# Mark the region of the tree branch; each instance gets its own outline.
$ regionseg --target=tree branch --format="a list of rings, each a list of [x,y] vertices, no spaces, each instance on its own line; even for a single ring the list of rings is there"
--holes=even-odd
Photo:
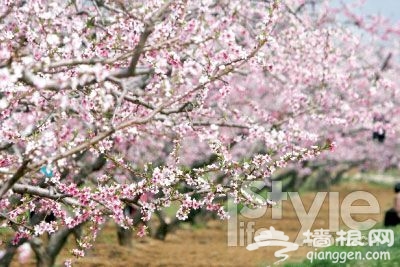
[[[13,185],[26,173],[28,163],[30,162],[29,158],[28,160],[24,160],[20,167],[19,168],[13,176],[1,187],[0,192],[0,199],[2,198]]]
[[[22,184],[15,184],[12,188],[12,190],[16,193],[23,194],[27,194],[42,197],[55,200],[61,200],[67,204],[80,206],[80,203],[66,194],[62,194],[54,192],[52,190],[30,185]]]

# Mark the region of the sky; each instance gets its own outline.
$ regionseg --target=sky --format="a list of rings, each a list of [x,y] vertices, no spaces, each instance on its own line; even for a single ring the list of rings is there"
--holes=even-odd
[[[365,0],[365,3],[363,7],[360,11],[361,13],[365,15],[370,14],[380,14],[388,18],[394,23],[400,21],[400,0]],[[354,2],[356,1],[350,0],[332,0],[335,6],[336,5],[340,5],[340,3],[344,3],[349,4]]]
[[[396,22],[400,20],[400,0],[367,0],[365,4],[364,12],[368,14],[369,13],[376,13],[381,14],[388,18],[389,18],[394,22]]]

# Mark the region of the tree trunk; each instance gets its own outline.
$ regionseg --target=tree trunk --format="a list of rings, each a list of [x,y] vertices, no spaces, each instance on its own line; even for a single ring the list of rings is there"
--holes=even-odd
[[[70,234],[74,234],[76,239],[80,238],[81,234],[81,225],[79,225],[71,229],[67,228],[65,228],[61,229],[55,233],[50,236],[48,246],[47,244],[46,253],[49,258],[49,266],[53,266],[58,255],[66,243]]]
[[[34,251],[36,258],[36,266],[39,267],[50,267],[54,264],[51,263],[51,260],[43,244],[42,240],[41,240],[38,238],[34,238],[29,241],[33,251]]]
[[[132,247],[132,239],[133,233],[132,229],[126,229],[120,226],[117,226],[117,233],[119,245],[126,247]]]
[[[74,233],[76,238],[79,238],[80,234],[81,226],[79,225],[72,229],[66,228],[61,229],[55,233],[49,236],[48,246],[44,246],[43,242],[38,238],[33,238],[30,242],[32,248],[35,254],[37,262],[36,267],[50,267],[54,266],[57,257],[63,247],[66,243],[70,234]]]
[[[21,239],[18,244],[14,245],[11,242],[11,240],[7,245],[5,254],[0,259],[0,267],[7,267],[10,265],[13,258],[19,246],[26,242],[26,239]]]
[[[154,237],[159,240],[165,240],[166,236],[169,231],[169,226],[165,219],[165,214],[161,211],[157,210],[155,213],[159,219],[160,223],[160,224],[156,232]]]
[[[329,172],[325,170],[321,170],[318,174],[318,176],[316,182],[316,189],[319,190],[325,190],[329,188],[330,187],[331,179],[330,174]]]

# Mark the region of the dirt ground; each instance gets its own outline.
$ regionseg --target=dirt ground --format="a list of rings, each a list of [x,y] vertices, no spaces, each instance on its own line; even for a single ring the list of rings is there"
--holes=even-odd
[[[132,249],[125,248],[118,246],[115,227],[111,222],[103,229],[95,246],[84,259],[74,259],[74,266],[139,266],[220,266],[268,266],[279,259],[274,257],[274,253],[280,247],[262,247],[254,251],[248,251],[245,246],[228,247],[227,242],[227,221],[211,221],[202,227],[184,227],[168,235],[164,242],[147,237],[143,238],[135,238]],[[368,219],[373,219],[381,223],[386,209],[392,205],[394,195],[391,188],[379,185],[374,185],[357,182],[358,183],[347,183],[331,188],[330,192],[339,192],[340,199],[339,204],[351,192],[362,190],[372,193],[380,203],[380,214],[370,214],[356,215],[352,217],[359,222]],[[289,236],[289,241],[294,241],[300,229],[301,225],[290,200],[282,202],[283,212],[283,218],[279,220],[271,220],[271,210],[267,211],[265,215],[255,220],[254,229],[267,228],[271,226]],[[314,223],[311,230],[323,228],[329,230],[329,211],[334,212],[338,207],[329,209],[328,195],[326,196],[323,206]],[[296,251],[288,253],[289,257],[286,262],[298,262],[303,260],[311,247],[301,247]],[[310,208],[316,193],[305,193],[300,195],[307,211]],[[66,258],[73,258],[65,249],[57,260],[57,265],[61,265]],[[245,228],[250,219],[239,218]],[[365,201],[356,201],[352,205],[368,205]],[[13,266],[22,266],[14,261]],[[72,240],[67,247],[72,248]],[[29,266],[34,266],[33,258]],[[342,221],[341,228],[346,229]]]

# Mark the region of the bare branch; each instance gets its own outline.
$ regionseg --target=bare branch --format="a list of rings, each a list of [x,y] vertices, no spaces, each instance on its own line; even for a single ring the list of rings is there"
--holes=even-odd
[[[232,123],[226,122],[193,122],[192,125],[195,126],[205,126],[216,125],[222,127],[236,128],[245,129],[249,129],[250,127],[245,125]]]
[[[380,73],[384,72],[389,66],[389,63],[392,56],[392,55],[391,51],[386,57],[380,69],[380,71],[375,74],[375,81],[373,82],[377,82],[380,78],[381,77]]]
[[[68,196],[70,195],[57,193],[49,189],[41,188],[41,187],[23,184],[15,184],[12,189],[15,193],[24,194],[28,194],[32,195],[46,198],[60,201],[61,200],[65,203],[71,205],[80,205],[80,203],[76,200]]]
[[[131,76],[135,75],[136,67],[138,63],[140,57],[142,53],[148,38],[153,31],[154,29],[154,25],[156,20],[160,18],[163,13],[164,13],[171,3],[171,1],[168,1],[165,5],[159,9],[153,16],[151,16],[149,20],[144,22],[145,26],[144,30],[141,35],[139,41],[132,58],[128,69],[128,74]]]

